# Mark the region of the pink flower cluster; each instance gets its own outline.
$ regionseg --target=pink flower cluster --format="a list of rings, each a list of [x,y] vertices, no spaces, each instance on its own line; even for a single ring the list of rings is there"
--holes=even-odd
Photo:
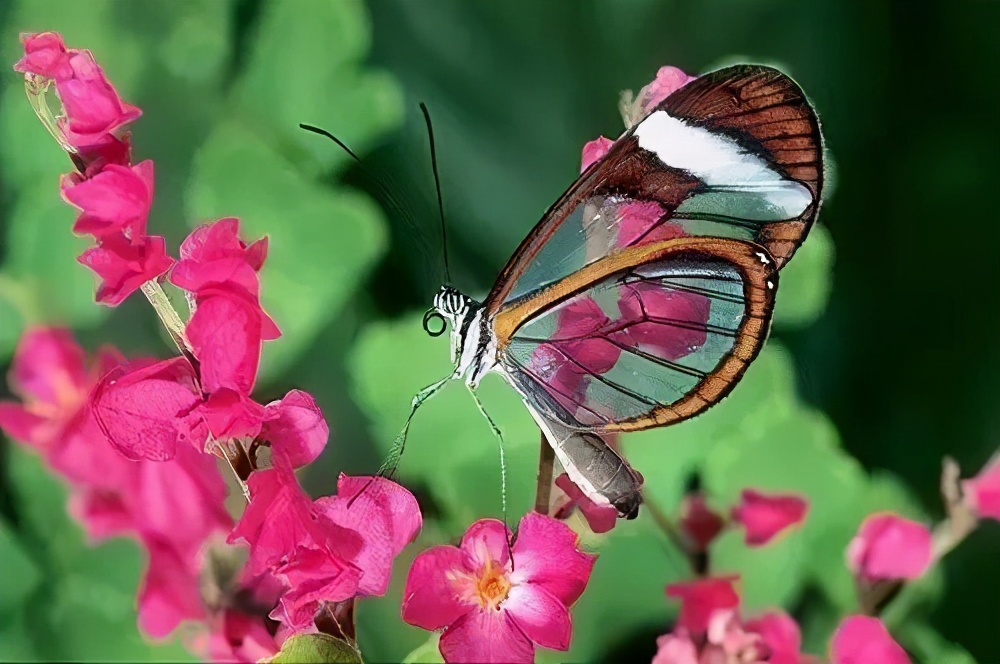
[[[152,637],[165,637],[186,619],[209,624],[208,637],[194,640],[199,650],[217,659],[253,661],[273,654],[287,636],[317,630],[316,616],[357,597],[385,594],[393,559],[418,533],[422,522],[416,499],[404,488],[385,479],[340,476],[337,495],[311,501],[292,472],[316,458],[326,445],[329,428],[312,396],[296,389],[266,406],[252,398],[263,342],[280,337],[279,329],[261,307],[259,274],[267,255],[267,239],[246,243],[239,237],[239,220],[227,218],[196,228],[181,245],[179,262],[166,255],[164,239],[145,233],[153,192],[152,161],[130,164],[130,138],[123,128],[141,113],[121,100],[88,51],[67,48],[58,34],[23,35],[25,54],[15,67],[25,74],[29,92],[42,96],[53,85],[63,112],[49,124],[77,168],[60,183],[64,199],[81,210],[73,230],[93,235],[98,244],[79,259],[103,278],[96,299],[115,305],[144,284],[168,274],[172,283],[185,291],[191,315],[176,338],[182,355],[162,361],[144,358],[127,362],[114,350],[103,350],[88,371],[82,351],[66,330],[33,329],[20,341],[11,380],[23,403],[0,403],[0,428],[30,445],[71,484],[70,508],[94,539],[133,533],[148,553],[149,565],[138,601],[140,627]],[[223,597],[207,598],[202,583],[208,556],[235,556],[222,543],[226,539],[249,547],[249,559]],[[228,491],[216,461],[244,464],[249,504],[236,526],[223,503]],[[270,448],[271,469],[257,469],[256,450]]]
[[[83,253],[78,260],[96,273],[101,279],[96,301],[116,306],[144,283],[163,275],[175,262],[167,255],[164,237],[147,235],[146,224],[153,196],[153,163],[147,160],[137,164],[131,164],[131,139],[126,126],[142,114],[138,108],[122,101],[88,50],[67,49],[60,35],[53,33],[21,35],[25,53],[14,68],[25,75],[40,96],[53,86],[63,110],[50,128],[73,158],[77,171],[62,178],[61,187],[63,198],[81,211],[73,228],[74,232],[92,235],[97,244]],[[41,107],[48,108],[43,98]]]

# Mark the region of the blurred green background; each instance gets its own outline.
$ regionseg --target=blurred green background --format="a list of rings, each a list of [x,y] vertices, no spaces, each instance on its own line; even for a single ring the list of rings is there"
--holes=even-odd
[[[91,48],[122,95],[145,111],[134,129],[135,158],[156,161],[156,199],[149,228],[175,247],[193,225],[222,216],[239,215],[249,237],[270,234],[272,251],[263,275],[264,303],[286,335],[267,347],[258,398],[267,401],[296,386],[315,394],[334,430],[326,454],[302,474],[313,494],[331,493],[338,471],[372,473],[402,422],[412,393],[448,372],[447,341],[426,338],[418,322],[442,276],[433,187],[418,101],[426,101],[435,120],[455,285],[481,296],[518,242],[576,175],[584,141],[621,132],[617,94],[643,85],[666,63],[696,74],[735,61],[775,62],[799,81],[819,110],[830,152],[832,183],[820,224],[782,278],[773,337],[732,398],[695,421],[626,438],[625,447],[661,508],[671,513],[694,472],[719,508],[729,505],[744,486],[806,492],[812,505],[807,526],[766,549],[748,550],[735,532],[720,539],[712,552],[714,570],[741,572],[747,612],[781,604],[801,620],[809,650],[820,654],[838,617],[856,607],[842,552],[865,513],[889,508],[930,523],[943,517],[937,484],[943,455],[955,456],[968,476],[1000,445],[996,400],[1000,359],[997,341],[1000,227],[992,201],[1000,176],[998,2],[854,2],[774,0],[470,1],[277,2],[205,0],[92,2],[8,0],[0,4],[0,64],[17,61],[20,31],[59,30],[70,46]],[[147,645],[134,628],[134,593],[143,561],[131,541],[114,541],[91,550],[64,511],[64,491],[28,452],[4,439],[0,480],[0,659],[174,659],[185,656],[179,645]],[[73,260],[86,243],[68,232],[74,214],[58,199],[58,177],[70,164],[31,114],[19,76],[9,70],[0,80],[0,358],[6,366],[23,326],[38,322],[70,324],[88,349],[110,341],[133,355],[169,352],[150,308],[137,296],[115,311],[93,305],[91,276]],[[454,386],[419,413],[400,472],[424,503],[427,524],[420,542],[401,556],[390,595],[359,607],[360,642],[369,662],[399,660],[428,637],[398,620],[400,584],[415,550],[459,536],[473,519],[501,512],[496,444],[462,388]],[[649,657],[674,616],[662,586],[685,576],[684,561],[646,516],[584,543],[601,555],[590,587],[576,608],[574,649],[544,661],[607,661],[617,656]],[[999,662],[1000,525],[987,522],[936,571],[901,595],[884,618],[917,662]],[[532,504],[538,433],[511,391],[490,378],[482,397],[508,436],[509,515],[516,520]],[[330,143],[296,128],[300,121],[327,127],[365,157],[361,169]],[[379,180],[389,181],[393,202],[382,195]]]

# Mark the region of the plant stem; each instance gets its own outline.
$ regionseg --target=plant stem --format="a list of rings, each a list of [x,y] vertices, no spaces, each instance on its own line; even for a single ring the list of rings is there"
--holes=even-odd
[[[159,283],[155,278],[142,284],[141,289],[167,331],[179,351],[184,355],[189,354],[191,350],[184,335],[184,325],[176,311],[173,307]]]
[[[540,441],[540,450],[535,503],[534,510],[542,515],[548,515],[552,489],[554,466],[554,450],[549,444],[543,432],[541,432]]]

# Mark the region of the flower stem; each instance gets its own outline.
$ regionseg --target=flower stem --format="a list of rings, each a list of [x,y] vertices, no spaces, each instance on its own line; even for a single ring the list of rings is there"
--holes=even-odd
[[[548,515],[552,489],[555,454],[542,431],[540,439],[540,446],[539,463],[534,511],[544,515]]]
[[[189,354],[191,350],[184,334],[184,325],[176,311],[173,307],[156,278],[141,284],[141,290],[154,309],[177,348],[183,354]]]

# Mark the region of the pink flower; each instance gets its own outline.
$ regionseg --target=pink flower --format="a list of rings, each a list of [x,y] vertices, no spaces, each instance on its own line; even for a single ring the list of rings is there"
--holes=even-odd
[[[980,472],[975,478],[962,482],[963,499],[970,508],[981,517],[1000,520],[1000,455],[996,455]]]
[[[593,164],[601,159],[607,154],[614,142],[610,139],[600,135],[599,137],[585,144],[582,151],[581,164],[580,173],[584,172]]]
[[[185,620],[202,621],[207,617],[200,597],[198,583],[202,562],[196,551],[190,554],[174,546],[170,541],[148,536],[144,542],[149,554],[149,562],[137,600],[139,626],[143,632],[155,639],[165,638]]]
[[[768,543],[783,530],[804,521],[808,508],[807,502],[797,495],[767,495],[752,489],[742,490],[740,503],[732,509],[732,518],[746,527],[745,542],[751,546],[760,546]]]
[[[713,615],[717,612],[736,609],[740,601],[733,584],[737,577],[736,576],[700,579],[668,585],[666,591],[667,596],[681,600],[681,607],[676,624],[694,636],[706,633]]]
[[[651,111],[671,94],[696,78],[688,75],[678,68],[670,66],[664,66],[659,69],[653,81],[641,90],[638,97],[645,114]]]
[[[423,552],[415,559],[407,579],[402,608],[402,617],[406,622],[428,630],[445,629],[438,646],[446,662],[532,662],[536,645],[559,650],[568,650],[571,632],[569,608],[581,595],[589,579],[595,557],[579,551],[577,536],[563,523],[533,512],[522,517],[510,559],[507,544],[509,533],[501,522],[491,519],[478,520],[466,531],[460,547],[438,546]]]
[[[81,213],[73,227],[73,232],[90,234],[99,237],[113,233],[123,233],[132,240],[140,240],[145,236],[147,218],[153,198],[153,161],[147,160],[131,167],[112,163],[105,165],[103,169],[88,179],[79,180],[73,177],[64,177],[62,183],[62,193],[67,202],[80,209]]]
[[[599,504],[589,499],[565,472],[556,477],[555,484],[568,496],[569,504],[558,512],[557,518],[567,518],[570,514],[574,505],[579,508],[592,531],[597,534],[608,532],[614,528],[618,517],[618,509],[609,504]]]
[[[924,525],[887,512],[868,516],[861,525],[857,535],[849,544],[846,555],[848,568],[859,578],[870,581],[884,579],[916,579],[923,575],[930,565],[932,555],[930,530]]]
[[[629,327],[609,334],[609,338],[629,347],[637,348],[648,347],[655,349],[658,355],[671,360],[679,359],[697,351],[707,340],[705,324],[708,320],[711,302],[708,297],[700,294],[664,289],[655,284],[639,282],[621,285],[619,307],[622,319],[632,323]]]
[[[244,541],[251,549],[246,572],[254,577],[267,573],[282,581],[286,588],[272,616],[296,632],[311,629],[313,618],[322,603],[342,601],[358,595],[382,595],[387,589],[392,560],[418,533],[421,521],[415,498],[402,487],[382,478],[350,478],[341,474],[337,496],[311,502],[289,470],[274,469],[252,473],[248,481],[252,500],[229,538],[229,542]]]
[[[798,624],[788,615],[782,611],[772,611],[745,622],[744,627],[747,631],[760,635],[763,643],[770,652],[769,664],[806,664],[814,659],[801,653],[801,633]]]
[[[666,212],[659,204],[649,201],[624,203],[616,208],[618,234],[617,239],[617,246],[622,247],[644,245],[678,238],[685,235],[683,228],[678,224],[664,220]]]
[[[877,618],[864,616],[850,616],[842,621],[834,635],[831,645],[831,660],[833,664],[910,664],[910,660],[903,648],[894,641],[881,621]]]
[[[214,662],[238,662],[250,664],[272,657],[280,651],[274,635],[269,631],[266,624],[260,617],[248,614],[233,608],[226,608],[215,622],[214,628],[209,636],[206,650],[208,658]]]
[[[671,633],[657,637],[657,652],[654,657],[651,664],[701,664],[699,649],[689,635]]]
[[[87,250],[78,258],[79,262],[94,271],[102,280],[95,297],[98,302],[114,306],[118,305],[129,295],[139,289],[142,284],[163,275],[175,262],[166,254],[164,238],[157,236],[144,236],[130,240],[121,232],[101,236],[98,246]]]
[[[724,527],[725,522],[721,516],[708,507],[704,494],[700,492],[695,492],[684,497],[681,504],[681,512],[679,524],[681,530],[688,540],[691,550],[697,553],[704,552]]]
[[[284,464],[289,467],[297,468],[313,461],[325,447],[329,434],[329,428],[326,421],[312,396],[301,390],[290,390],[282,400],[270,402],[265,408],[264,424],[260,438],[271,443],[272,457],[275,464]]]
[[[225,294],[201,299],[184,332],[201,364],[200,373],[204,388],[211,392],[226,388],[248,395],[252,390],[257,376],[262,344],[261,313],[258,305],[241,297],[232,297]]]
[[[260,270],[267,255],[268,245],[267,236],[248,245],[239,238],[239,221],[236,217],[222,218],[214,223],[204,224],[193,230],[180,246],[180,256],[182,261],[192,261],[195,266],[208,264],[214,261],[230,258],[237,258],[248,264],[255,272]]]

